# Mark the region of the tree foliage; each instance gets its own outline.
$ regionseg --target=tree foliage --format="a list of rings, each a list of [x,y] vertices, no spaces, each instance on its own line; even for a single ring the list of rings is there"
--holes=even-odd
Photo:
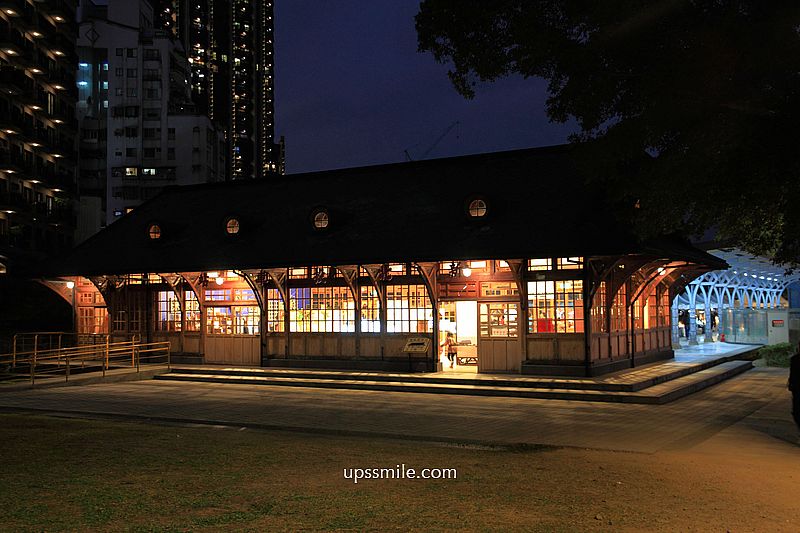
[[[773,0],[495,0],[423,0],[416,18],[419,50],[431,52],[438,61],[451,64],[450,77],[457,91],[467,98],[473,97],[476,84],[515,74],[548,80],[547,114],[553,122],[574,119],[581,130],[570,138],[586,151],[596,179],[606,180],[609,192],[638,207],[631,211],[632,221],[644,237],[676,231],[698,235],[713,229],[717,238],[786,263],[800,263],[800,139],[797,134],[800,123],[800,2]],[[652,156],[633,173],[613,172],[615,161],[641,159],[645,153]]]

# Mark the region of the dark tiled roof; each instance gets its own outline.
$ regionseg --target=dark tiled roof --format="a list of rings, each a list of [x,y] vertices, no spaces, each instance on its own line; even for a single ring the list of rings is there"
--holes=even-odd
[[[269,179],[170,188],[85,242],[54,267],[52,274],[76,274],[91,275],[142,272],[170,272],[324,264],[347,264],[479,258],[495,259],[540,256],[609,255],[641,252],[668,253],[671,258],[711,262],[714,258],[683,243],[639,245],[626,226],[614,220],[614,207],[604,203],[604,194],[594,186],[587,186],[578,173],[575,151],[567,145],[442,159],[292,175]],[[484,197],[490,210],[485,219],[470,219],[466,213],[469,198]],[[326,231],[313,230],[312,213],[320,207],[328,210],[331,224]],[[228,217],[239,218],[241,233],[231,237],[224,230]],[[162,238],[155,243],[147,237],[147,227],[154,222],[162,228]]]

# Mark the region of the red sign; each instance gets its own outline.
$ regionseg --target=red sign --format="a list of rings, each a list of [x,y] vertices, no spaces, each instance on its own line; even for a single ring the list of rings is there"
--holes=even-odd
[[[784,320],[780,319],[778,320],[772,320],[772,327],[784,327]]]

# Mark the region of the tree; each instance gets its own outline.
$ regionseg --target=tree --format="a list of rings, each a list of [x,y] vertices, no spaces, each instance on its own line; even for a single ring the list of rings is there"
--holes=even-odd
[[[547,114],[552,121],[576,120],[581,130],[569,139],[585,151],[595,170],[593,179],[606,180],[609,192],[633,207],[630,220],[643,237],[677,231],[697,235],[712,229],[718,238],[783,263],[800,264],[800,111],[800,4],[796,1],[766,0],[493,0],[423,0],[416,18],[419,50],[432,52],[437,61],[451,64],[449,75],[458,93],[473,98],[475,84],[514,74],[548,80]],[[644,153],[652,156],[634,174],[613,172],[614,162],[641,160]]]

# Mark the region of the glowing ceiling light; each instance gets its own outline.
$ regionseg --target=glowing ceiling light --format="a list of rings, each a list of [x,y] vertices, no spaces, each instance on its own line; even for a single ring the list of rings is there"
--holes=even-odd
[[[464,277],[470,277],[472,272],[471,269],[472,268],[466,267],[464,268],[462,268],[461,272]]]
[[[15,50],[11,49],[4,49],[5,53],[9,55],[17,55],[17,53]]]
[[[224,282],[224,278],[220,277],[218,277],[215,279],[215,283],[218,285],[222,285]]]
[[[67,281],[66,283],[66,287],[71,290],[72,289],[74,288],[75,284],[73,281]]]

